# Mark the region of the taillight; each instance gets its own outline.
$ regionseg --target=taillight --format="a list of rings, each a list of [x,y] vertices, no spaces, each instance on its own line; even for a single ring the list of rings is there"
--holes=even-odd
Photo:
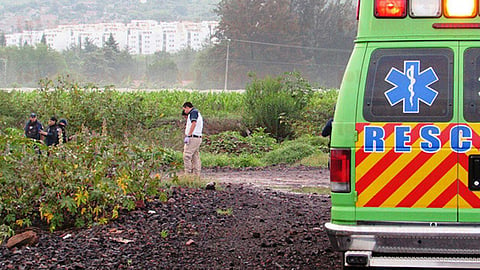
[[[442,13],[442,1],[440,0],[410,0],[409,11],[410,9],[410,16],[415,17],[440,17]]]
[[[468,17],[473,17],[477,15],[478,5],[478,1],[476,0],[444,0],[444,4],[445,14],[446,17],[453,17],[457,18]]]
[[[406,16],[406,1],[408,0],[375,0],[375,16],[377,17],[394,18],[402,18]]]
[[[350,171],[351,157],[351,149],[331,149],[330,164],[330,175],[331,191],[334,192],[348,193],[351,189],[350,179],[351,175]]]
[[[356,13],[356,17],[357,21],[359,20],[360,6],[360,0],[358,0],[357,5]]]

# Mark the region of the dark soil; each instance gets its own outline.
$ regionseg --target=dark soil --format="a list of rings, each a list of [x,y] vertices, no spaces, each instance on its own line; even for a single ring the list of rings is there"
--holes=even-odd
[[[328,195],[298,194],[273,190],[269,188],[235,183],[217,184],[217,190],[178,188],[172,189],[169,201],[164,203],[157,201],[147,202],[144,207],[128,213],[122,213],[118,219],[107,225],[78,230],[52,233],[36,230],[40,238],[39,243],[35,246],[9,250],[4,244],[0,248],[0,269],[7,269],[340,269],[340,258],[337,253],[333,252],[323,226],[329,219],[330,200]]]

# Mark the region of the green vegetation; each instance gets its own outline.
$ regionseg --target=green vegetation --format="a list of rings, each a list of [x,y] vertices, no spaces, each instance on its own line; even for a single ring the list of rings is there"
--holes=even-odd
[[[297,73],[287,73],[276,78],[267,77],[262,80],[255,78],[253,82],[247,85],[245,97],[246,112],[244,116],[245,121],[248,125],[265,127],[267,132],[271,133],[277,140],[281,141],[294,135],[294,131],[292,127],[292,123],[300,119],[302,109],[306,107],[313,92],[310,84]]]
[[[167,230],[163,230],[160,232],[160,236],[164,239],[166,239],[168,236],[169,235]]]
[[[284,143],[281,147],[273,151],[269,152],[265,155],[265,160],[266,164],[270,165],[277,164],[291,164],[296,162],[304,158],[309,156],[315,152],[314,146],[305,143],[293,141],[289,141]]]
[[[167,202],[172,186],[204,187],[205,181],[194,177],[180,177],[175,174],[182,166],[182,144],[184,121],[180,114],[181,105],[186,101],[192,101],[200,110],[205,119],[205,140],[201,152],[203,166],[255,167],[281,163],[292,164],[307,164],[311,166],[327,166],[327,139],[319,137],[317,131],[327,119],[306,118],[296,112],[283,114],[293,130],[288,140],[278,143],[262,124],[251,125],[252,134],[240,134],[247,129],[241,119],[248,119],[248,110],[244,110],[247,93],[213,93],[178,91],[140,92],[119,92],[112,88],[100,90],[90,85],[83,86],[62,76],[54,81],[42,80],[40,89],[32,92],[0,92],[0,217],[0,239],[10,235],[14,229],[32,225],[45,226],[52,230],[70,226],[90,226],[107,222],[118,217],[120,211],[133,209],[142,201],[156,197],[162,202]],[[39,142],[24,138],[22,129],[28,115],[33,110],[44,123],[52,115],[69,119],[68,132],[76,137],[73,141],[50,148]],[[333,103],[321,102],[318,98],[327,97],[333,101],[337,90],[323,91],[321,95],[312,92],[306,100],[303,95],[293,95],[289,88],[282,86],[275,93],[292,99],[291,105],[299,101],[294,98],[301,98],[304,106],[311,109],[312,104],[319,104],[319,111],[334,107]],[[272,106],[267,99],[262,101],[262,106]],[[314,129],[301,128],[309,125],[318,127]]]
[[[36,220],[45,220],[51,231],[64,226],[88,226],[96,223],[102,224],[116,218],[120,209],[134,210],[136,201],[158,195],[161,190],[161,182],[167,173],[175,170],[178,165],[171,152],[156,146],[140,146],[114,140],[109,136],[91,133],[86,129],[76,136],[76,140],[50,149],[42,144],[15,134],[0,133],[0,151],[3,157],[0,161],[0,193],[0,216],[2,223],[11,226],[29,226]]]
[[[258,128],[249,136],[243,137],[239,132],[233,131],[228,131],[206,137],[202,147],[208,152],[215,154],[227,153],[230,154],[236,154],[240,155],[245,154],[257,156],[269,151],[273,149],[276,144],[275,139],[269,136],[263,128]]]
[[[232,208],[229,208],[225,209],[218,209],[216,210],[217,214],[222,215],[228,215],[228,216],[233,214],[233,210]]]
[[[303,158],[299,161],[294,164],[298,164],[306,166],[317,167],[321,167],[326,168],[328,165],[329,159],[329,155],[321,151],[315,151],[314,153],[309,156]]]

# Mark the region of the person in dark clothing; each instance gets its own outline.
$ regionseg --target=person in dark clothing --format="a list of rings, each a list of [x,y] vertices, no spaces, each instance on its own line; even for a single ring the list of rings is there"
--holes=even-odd
[[[58,123],[58,125],[61,131],[62,138],[62,142],[65,143],[71,140],[71,138],[67,136],[66,127],[68,124],[67,120],[65,119],[60,119]]]
[[[322,130],[321,136],[322,135],[323,137],[327,137],[329,138],[328,143],[328,149],[330,149],[331,145],[331,137],[332,128],[333,118],[332,118],[328,120],[326,124]],[[328,168],[330,168],[330,159],[329,157],[328,164]],[[330,154],[329,152],[329,156],[330,158]]]
[[[43,127],[39,120],[38,122],[37,116],[35,113],[31,113],[29,119],[24,128],[25,136],[32,139],[39,140],[41,139],[41,131],[43,131]]]
[[[41,134],[45,136],[45,142],[47,146],[56,145],[58,145],[59,141],[59,134],[61,137],[61,130],[59,126],[57,124],[57,118],[52,116],[48,122],[48,126],[49,125],[46,131],[41,131]]]
[[[322,131],[321,135],[324,137],[327,137],[331,135],[332,127],[332,125],[333,119],[329,119],[326,124]]]
[[[328,146],[330,149],[330,144],[332,129],[333,122],[333,118],[330,118],[327,122],[323,129],[321,135],[324,137],[329,137]],[[333,111],[335,111],[335,106],[334,104]]]

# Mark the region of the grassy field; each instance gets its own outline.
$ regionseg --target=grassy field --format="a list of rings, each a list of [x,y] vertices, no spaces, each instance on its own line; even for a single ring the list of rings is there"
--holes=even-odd
[[[176,174],[183,167],[182,156],[184,121],[180,114],[183,102],[190,101],[202,112],[206,125],[204,142],[201,149],[202,164],[206,167],[226,166],[235,167],[251,167],[284,164],[326,167],[328,162],[328,140],[319,136],[324,122],[332,116],[337,90],[314,91],[299,116],[287,122],[294,131],[291,137],[281,140],[273,136],[265,127],[247,125],[245,106],[245,94],[236,92],[202,92],[188,91],[122,92],[111,89],[102,90],[69,82],[58,82],[51,86],[29,92],[13,91],[0,91],[0,174],[0,239],[12,234],[13,230],[42,222],[52,230],[72,226],[82,227],[105,223],[118,217],[119,210],[134,209],[136,202],[152,198],[168,198],[170,189],[164,186],[165,179],[180,182]],[[52,115],[69,120],[68,133],[77,136],[75,140],[52,148],[23,137],[23,128],[30,112],[36,112],[44,125]]]

